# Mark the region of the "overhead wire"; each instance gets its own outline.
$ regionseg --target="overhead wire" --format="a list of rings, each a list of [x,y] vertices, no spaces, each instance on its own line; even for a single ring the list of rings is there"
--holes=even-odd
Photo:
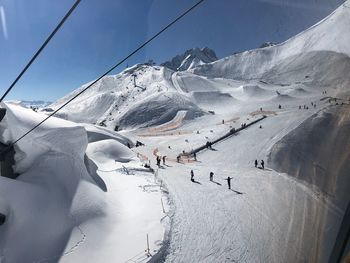
[[[61,28],[68,18],[73,12],[80,2],[82,0],[76,0],[75,2],[56,27],[46,39],[39,49],[36,52],[23,69],[5,92],[0,99],[1,103],[4,99],[17,83],[32,64],[54,36],[60,28]]]
[[[176,18],[171,22],[164,27],[150,38],[126,56],[100,76],[83,89],[62,105],[33,127],[6,147],[0,154],[1,154],[9,150],[13,146],[29,134],[40,126],[50,118],[52,117],[59,111],[90,88],[100,80],[111,72],[116,68],[126,61],[135,54],[164,32],[198,6],[206,0],[200,0],[193,5]]]

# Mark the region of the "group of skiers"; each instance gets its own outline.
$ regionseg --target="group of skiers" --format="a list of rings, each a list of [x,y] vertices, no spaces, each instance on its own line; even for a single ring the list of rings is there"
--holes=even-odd
[[[228,176],[225,180],[226,180],[228,185],[228,189],[231,189],[231,179],[233,178]],[[194,172],[192,169],[190,172],[190,180],[193,182],[195,182],[194,177]],[[209,181],[213,182],[214,178],[214,174],[215,173],[211,172],[209,174]],[[264,166],[264,160],[261,160],[260,165],[261,165],[260,168],[262,169],[266,168]],[[255,167],[258,168],[258,160],[255,160]]]
[[[228,185],[228,189],[231,189],[231,179],[233,178],[228,176],[226,179],[223,179],[227,181]],[[213,182],[214,180],[214,173],[212,172],[210,172],[209,177],[209,181]],[[189,179],[193,182],[195,182],[194,177],[194,172],[192,169],[190,172],[191,179]]]
[[[308,110],[310,108],[306,105],[303,105],[303,109],[304,109]],[[312,102],[311,103],[311,107],[312,105],[315,109],[316,107],[316,103]],[[301,104],[300,106],[299,104],[299,110],[301,110],[302,108]]]
[[[157,155],[156,158],[156,163],[159,168],[161,164],[161,160],[163,160],[163,165],[165,165],[166,156],[162,156],[162,157]]]

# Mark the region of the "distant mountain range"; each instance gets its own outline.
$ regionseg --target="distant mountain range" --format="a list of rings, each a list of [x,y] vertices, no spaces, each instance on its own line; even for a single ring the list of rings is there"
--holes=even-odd
[[[175,71],[184,71],[196,67],[196,66],[216,61],[218,59],[215,53],[212,49],[206,47],[204,48],[195,48],[187,50],[182,54],[176,56],[169,61],[162,63],[161,66],[164,66]]]
[[[48,101],[38,100],[31,101],[25,100],[11,100],[6,102],[9,103],[19,105],[23,107],[29,108],[33,107],[37,108],[41,108],[46,107],[52,103],[53,102]]]

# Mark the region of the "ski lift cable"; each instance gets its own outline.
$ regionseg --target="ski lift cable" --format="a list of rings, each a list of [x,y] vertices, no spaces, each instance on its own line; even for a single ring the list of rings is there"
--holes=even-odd
[[[185,11],[175,19],[167,25],[146,41],[120,61],[104,73],[94,81],[78,93],[49,115],[17,139],[9,145],[1,152],[0,153],[1,154],[7,151],[14,145],[22,139],[40,126],[59,111],[72,101],[78,97],[87,90],[108,74],[135,54],[164,32],[181,19],[206,0],[200,0],[195,4]]]
[[[60,22],[47,38],[45,41],[22,70],[6,91],[2,96],[0,100],[1,103],[4,99],[16,84],[24,74],[39,55],[44,49],[57,32],[62,26],[75,9],[77,7],[81,0],[76,0],[75,2]]]

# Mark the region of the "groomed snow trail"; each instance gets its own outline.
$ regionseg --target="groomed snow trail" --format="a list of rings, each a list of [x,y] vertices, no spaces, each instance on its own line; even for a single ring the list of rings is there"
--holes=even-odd
[[[201,134],[194,133],[181,136],[167,136],[163,138],[142,138],[147,146],[141,151],[153,161],[153,148],[156,144],[159,151],[171,160],[159,170],[159,175],[168,189],[174,206],[170,214],[172,221],[172,227],[170,235],[170,244],[167,250],[166,262],[325,262],[320,256],[323,249],[329,251],[329,247],[324,246],[325,237],[331,244],[342,216],[342,211],[329,202],[320,194],[311,190],[304,184],[284,174],[280,174],[269,168],[263,170],[254,167],[254,159],[265,160],[271,146],[301,123],[313,112],[319,110],[299,111],[296,106],[294,108],[280,110],[276,116],[271,116],[262,122],[262,129],[257,125],[250,127],[246,130],[213,146],[213,151],[207,150],[197,155],[198,162],[178,163],[174,161],[176,154],[180,153],[186,144],[196,145],[203,142],[206,135],[216,136],[222,132],[222,128],[216,126],[216,117],[208,116],[185,125],[183,128],[197,127]],[[226,177],[232,177],[232,190],[228,190]],[[196,183],[190,181],[190,169],[194,170]],[[214,182],[209,181],[209,172],[214,171]],[[214,127],[214,133],[205,130]],[[328,219],[334,223],[326,226]],[[244,193],[238,195],[236,191]],[[247,117],[241,116],[243,120]],[[192,147],[187,146],[186,150]]]

